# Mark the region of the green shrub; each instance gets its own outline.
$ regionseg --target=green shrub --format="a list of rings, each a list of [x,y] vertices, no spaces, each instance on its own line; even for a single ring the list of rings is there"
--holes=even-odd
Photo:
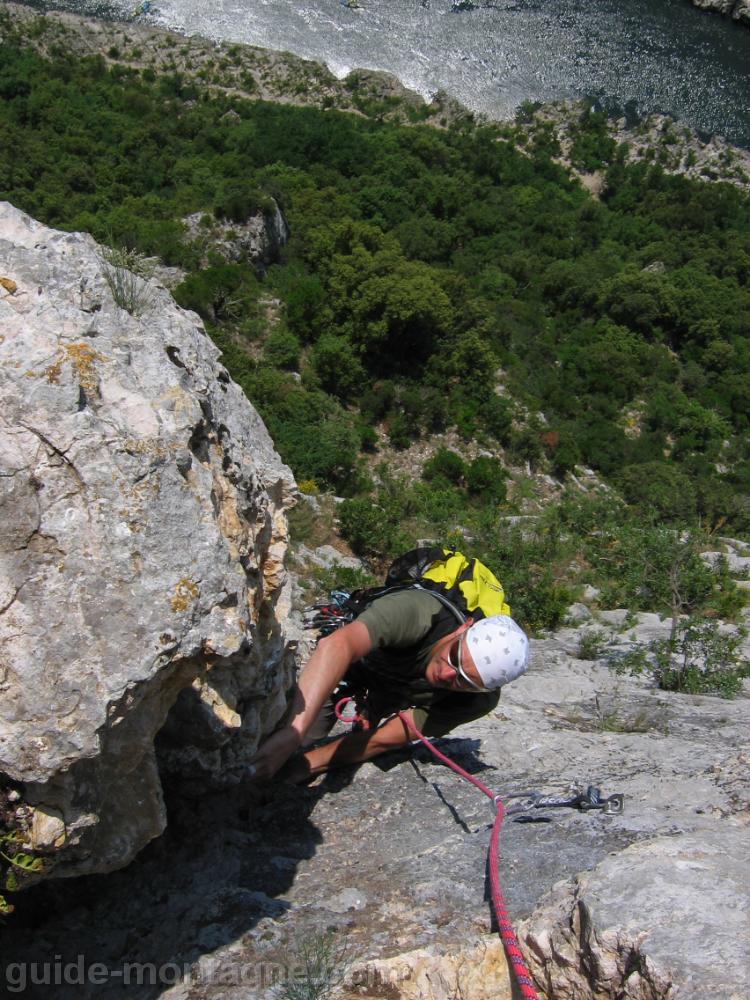
[[[587,109],[581,116],[574,134],[574,138],[570,151],[570,157],[572,164],[580,170],[591,171],[602,168],[606,164],[613,161],[617,147],[617,143],[610,134],[608,128],[608,120],[606,114],[602,112],[597,112]]]
[[[313,574],[318,592],[323,596],[328,596],[331,591],[341,589],[350,593],[358,589],[376,586],[382,583],[382,578],[375,577],[365,569],[337,566],[333,566],[329,568],[315,567]]]
[[[499,461],[487,456],[479,456],[470,463],[466,469],[465,476],[467,488],[470,494],[477,497],[486,502],[497,503],[504,503],[507,497],[506,478],[506,473]]]
[[[647,647],[639,647],[624,656],[610,660],[616,672],[647,673],[653,677],[659,687],[665,690],[693,694],[713,694],[732,699],[741,691],[743,678],[750,676],[750,662],[741,658],[740,649],[748,631],[741,629],[731,633],[723,632],[716,621],[698,618],[690,618],[677,623],[675,631],[670,638],[651,642]]]
[[[377,382],[365,390],[360,399],[359,406],[363,418],[372,423],[382,420],[391,409],[395,399],[396,389],[394,384],[390,381],[385,380]]]
[[[404,450],[410,446],[418,430],[403,411],[398,411],[389,416],[388,421],[388,439],[393,448],[400,450]]]
[[[118,248],[102,247],[101,252],[105,280],[116,304],[134,316],[138,316],[148,308],[153,298],[154,290],[150,283],[156,269],[156,261],[139,252],[122,247]]]
[[[548,568],[530,564],[528,573],[524,579],[522,572],[516,571],[513,575],[515,579],[511,592],[512,607],[514,618],[530,630],[547,629],[557,629],[563,622],[572,598],[569,588],[559,582]],[[507,572],[505,578],[509,578]]]
[[[487,432],[499,442],[504,445],[508,443],[512,424],[513,409],[511,403],[505,398],[492,394],[483,404],[480,415],[482,423]]]
[[[351,499],[343,501],[339,510],[339,520],[341,533],[350,545],[353,551],[359,555],[388,552],[389,545],[390,525],[384,511],[369,500],[361,499]]]
[[[185,279],[174,291],[174,299],[184,308],[194,310],[207,322],[214,323],[225,321],[235,321],[245,314],[257,297],[257,284],[252,274],[247,267],[238,264],[220,263],[188,275]]]
[[[515,121],[520,124],[528,124],[533,121],[537,111],[541,109],[543,105],[541,103],[530,100],[524,100],[518,106],[515,113]]]
[[[291,331],[282,328],[273,331],[264,344],[263,353],[265,361],[277,367],[288,370],[296,370],[299,364],[300,348],[300,343],[298,339]]]
[[[601,573],[602,602],[608,607],[628,607],[634,610],[658,610],[675,615],[693,612],[703,607],[713,591],[714,575],[710,567],[706,566],[699,556],[700,536],[696,533],[683,532],[660,525],[639,522],[635,519],[609,525],[606,534],[593,535],[585,545],[588,559]]]
[[[334,410],[316,426],[307,424],[302,414],[299,419],[290,418],[282,420],[275,418],[272,411],[262,413],[266,419],[276,445],[285,461],[289,463],[298,475],[344,493],[358,489],[358,478],[356,465],[359,442],[359,437],[349,417]]]
[[[585,660],[596,660],[601,656],[606,648],[608,639],[607,635],[602,629],[591,628],[583,631],[580,636],[578,650],[577,654],[578,658]]]
[[[291,960],[285,980],[278,989],[277,995],[280,1000],[326,1000],[338,991],[345,979],[349,963],[349,953],[346,941],[337,941],[332,932],[322,934],[307,935],[291,952]]]
[[[459,454],[445,447],[441,447],[436,452],[424,465],[422,476],[427,482],[437,482],[442,481],[456,485],[463,480],[467,473],[467,467]]]
[[[674,522],[683,522],[694,514],[696,505],[695,489],[690,479],[677,468],[664,461],[643,463],[624,467],[618,477],[619,484],[627,502],[655,515],[663,521]]]
[[[215,198],[213,207],[216,217],[220,219],[227,219],[237,223],[244,223],[251,217],[268,209],[268,200],[256,187],[243,181],[230,179],[221,184]]]
[[[322,388],[342,401],[349,401],[359,392],[366,379],[366,374],[359,357],[349,340],[345,337],[326,332],[319,339],[311,351],[310,360]]]
[[[23,847],[26,837],[17,829],[7,829],[0,825],[0,887],[3,891],[16,892],[29,884],[29,878],[44,869],[44,859],[34,854],[29,854]],[[0,891],[0,919],[9,915],[15,910],[13,905]]]
[[[374,428],[368,424],[360,423],[359,427],[360,443],[361,449],[365,452],[371,453],[377,451],[379,440],[378,435]]]
[[[564,436],[560,440],[551,457],[551,466],[553,474],[559,479],[563,479],[568,472],[573,472],[576,466],[581,461],[580,451],[576,443],[569,436]]]
[[[509,450],[515,462],[528,462],[534,469],[543,457],[543,448],[539,428],[533,423],[510,433]]]

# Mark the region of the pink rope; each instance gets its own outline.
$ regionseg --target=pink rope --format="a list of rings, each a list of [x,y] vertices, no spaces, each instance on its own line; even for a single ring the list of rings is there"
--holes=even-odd
[[[404,713],[399,712],[398,716],[404,726],[440,760],[460,776],[471,783],[492,800],[496,808],[496,814],[489,845],[488,858],[490,885],[493,906],[498,925],[499,933],[522,995],[529,1000],[539,1000],[519,946],[509,917],[502,893],[499,874],[499,849],[500,831],[504,816],[504,809],[499,795],[495,795],[489,788],[476,778],[461,768],[435,747],[417,729]]]
[[[361,715],[357,714],[350,716],[343,716],[343,710],[345,705],[354,700],[352,697],[344,697],[337,702],[334,706],[334,713],[337,720],[346,723],[363,723],[366,721]]]

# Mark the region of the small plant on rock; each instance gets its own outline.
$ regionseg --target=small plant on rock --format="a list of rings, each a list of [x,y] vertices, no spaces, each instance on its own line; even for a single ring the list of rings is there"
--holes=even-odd
[[[582,633],[579,640],[578,655],[578,659],[589,660],[597,660],[603,653],[607,644],[607,635],[601,629],[588,629]]]
[[[21,849],[23,845],[23,834],[17,830],[5,830],[0,827],[0,885],[4,891],[13,892],[20,888],[24,876],[41,871],[43,864],[42,859]],[[13,911],[14,907],[1,892],[0,894],[0,918],[10,915]]]
[[[277,994],[277,1000],[326,1000],[344,982],[349,963],[347,941],[338,941],[332,933],[314,934],[301,942],[294,952],[288,970],[287,981],[281,985]]]
[[[149,306],[153,296],[153,291],[149,283],[155,272],[156,260],[137,251],[122,247],[102,247],[100,256],[104,269],[104,277],[117,305],[134,316],[139,316]]]

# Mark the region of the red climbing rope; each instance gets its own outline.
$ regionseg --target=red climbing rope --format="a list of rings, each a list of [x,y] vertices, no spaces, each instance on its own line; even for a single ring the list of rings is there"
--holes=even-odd
[[[499,848],[500,830],[504,816],[504,809],[499,795],[495,794],[479,780],[461,768],[435,747],[420,733],[404,713],[399,712],[398,715],[405,727],[440,760],[455,772],[480,790],[492,801],[496,808],[496,813],[488,851],[489,872],[492,901],[498,925],[499,933],[519,986],[522,996],[531,1000],[538,1000],[538,996],[533,986],[531,977],[525,963],[509,918],[501,890],[499,874]]]
[[[488,851],[488,860],[491,896],[500,936],[523,997],[529,1000],[539,1000],[508,915],[501,889],[499,874],[499,845],[500,831],[504,816],[504,809],[500,796],[495,794],[479,780],[464,770],[439,750],[418,730],[404,713],[397,712],[402,724],[442,762],[460,776],[475,786],[492,801],[496,809],[496,813]],[[343,707],[352,698],[343,698],[335,706],[336,717],[341,721],[360,721],[359,716],[352,717],[343,717]]]
[[[350,702],[354,700],[352,697],[348,696],[340,699],[334,706],[334,713],[337,720],[346,723],[365,723],[366,721],[361,715],[357,714],[346,716],[343,713],[344,707]]]

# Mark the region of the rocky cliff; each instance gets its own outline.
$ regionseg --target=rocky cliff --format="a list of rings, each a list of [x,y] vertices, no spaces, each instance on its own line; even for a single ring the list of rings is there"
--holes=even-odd
[[[260,737],[280,717],[292,672],[282,629],[289,591],[283,564],[287,541],[285,512],[295,486],[257,414],[219,362],[219,354],[195,315],[179,309],[164,288],[106,263],[91,237],[48,230],[5,203],[0,205],[0,504],[3,527],[0,555],[0,777],[5,799],[29,846],[44,857],[44,873],[58,876],[110,870],[125,864],[166,825],[160,774],[168,771],[200,789],[234,780]]]

